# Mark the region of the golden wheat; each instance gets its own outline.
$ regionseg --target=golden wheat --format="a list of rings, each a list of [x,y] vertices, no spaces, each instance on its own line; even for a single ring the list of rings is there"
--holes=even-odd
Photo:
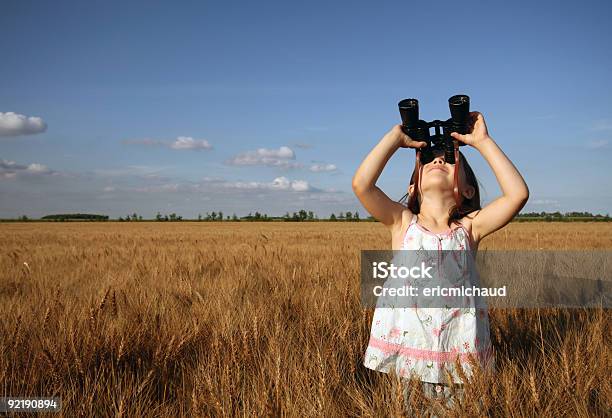
[[[359,299],[360,249],[389,249],[390,238],[384,226],[374,223],[142,223],[0,223],[3,242],[0,260],[0,376],[4,396],[62,396],[63,408],[59,416],[399,416],[409,400],[415,410],[430,404],[413,381],[413,396],[406,400],[398,376],[372,372],[361,365],[368,339],[373,310],[361,308]],[[465,399],[445,411],[450,416],[605,416],[612,407],[610,352],[610,315],[607,309],[520,309],[490,309],[490,320],[496,358],[495,374],[476,369],[464,393]],[[579,249],[612,247],[612,223],[513,223],[482,241],[480,249]]]

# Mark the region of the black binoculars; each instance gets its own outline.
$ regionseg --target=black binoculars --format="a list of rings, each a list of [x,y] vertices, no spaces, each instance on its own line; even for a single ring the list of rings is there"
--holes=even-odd
[[[426,164],[434,160],[436,151],[442,151],[445,156],[445,162],[455,165],[455,142],[459,146],[466,145],[456,140],[450,135],[453,131],[462,134],[466,134],[470,133],[469,100],[469,96],[465,95],[455,95],[448,99],[451,116],[447,121],[436,120],[429,122],[419,119],[419,108],[417,99],[403,99],[398,104],[402,122],[402,131],[415,141],[422,141],[427,143],[427,146],[416,150],[418,155],[420,150],[420,163]],[[435,134],[430,136],[430,128],[435,128]],[[442,133],[439,131],[442,127]]]

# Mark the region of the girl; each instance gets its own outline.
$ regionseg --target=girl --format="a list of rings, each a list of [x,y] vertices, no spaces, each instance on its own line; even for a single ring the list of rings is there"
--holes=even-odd
[[[435,153],[432,161],[416,165],[408,191],[409,199],[406,205],[392,200],[375,184],[388,160],[398,148],[420,148],[426,146],[425,142],[414,141],[402,131],[401,125],[395,125],[364,159],[354,176],[352,186],[356,195],[369,213],[390,229],[393,250],[470,250],[473,254],[483,238],[509,223],[525,204],[529,195],[528,188],[519,172],[489,135],[483,115],[478,112],[470,112],[470,134],[451,133],[453,138],[477,149],[489,164],[498,180],[503,195],[481,209],[478,185],[474,173],[461,152],[458,165],[447,163],[443,153]],[[406,379],[415,374],[421,380],[424,393],[430,397],[447,398],[447,404],[451,404],[449,384],[445,369],[449,371],[455,383],[460,383],[457,395],[462,396],[462,382],[454,370],[454,361],[458,359],[466,375],[470,374],[469,356],[470,352],[484,367],[493,365],[487,310],[420,308],[377,308],[374,313],[369,344],[365,354],[364,365],[368,368],[387,373],[392,370],[401,377]],[[458,195],[454,195],[454,172],[458,169]],[[456,198],[461,202],[457,207]]]

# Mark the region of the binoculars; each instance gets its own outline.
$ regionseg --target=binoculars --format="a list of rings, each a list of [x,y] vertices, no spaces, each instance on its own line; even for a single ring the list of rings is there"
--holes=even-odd
[[[455,165],[455,156],[456,146],[466,145],[455,140],[450,134],[454,132],[462,134],[466,134],[470,133],[469,101],[469,96],[465,95],[455,95],[448,99],[451,116],[447,121],[436,120],[428,122],[419,119],[419,109],[418,100],[410,98],[401,100],[398,104],[402,122],[402,131],[415,141],[423,141],[427,143],[427,146],[416,150],[418,156],[420,153],[420,162],[425,165],[433,160],[437,151],[442,151],[445,156],[445,162]],[[435,135],[430,135],[430,129],[435,127]]]

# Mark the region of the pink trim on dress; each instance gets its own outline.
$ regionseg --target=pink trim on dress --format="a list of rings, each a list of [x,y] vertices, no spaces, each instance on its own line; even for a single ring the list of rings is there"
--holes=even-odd
[[[432,235],[439,236],[447,236],[452,235],[453,232],[461,228],[458,228],[460,227],[450,229],[444,232],[440,233],[430,232],[432,231],[427,230],[427,229],[416,222],[415,221],[416,226],[422,230],[422,231]]]
[[[450,229],[443,233],[435,233],[428,230],[420,225],[416,220],[417,219],[415,214],[413,214],[411,221],[406,230],[403,237],[402,244],[406,244],[406,238],[410,229],[410,227],[414,224],[420,229],[424,232],[437,237],[440,236],[448,236],[460,229],[463,229],[467,238],[467,241],[470,251],[473,247],[473,241],[471,236],[469,232],[465,227],[462,222],[457,221],[460,227]]]
[[[443,352],[413,348],[371,337],[368,346],[382,351],[386,354],[391,354],[395,353],[417,359],[440,362],[454,362],[458,356],[461,361],[466,362],[469,360],[469,356],[472,355],[481,360],[485,360],[493,356],[491,345],[484,349],[471,352],[459,352],[457,351]]]
[[[473,243],[472,238],[470,233],[464,226],[461,222],[459,222],[461,230],[462,229],[463,229],[467,237],[470,251],[473,247]]]

